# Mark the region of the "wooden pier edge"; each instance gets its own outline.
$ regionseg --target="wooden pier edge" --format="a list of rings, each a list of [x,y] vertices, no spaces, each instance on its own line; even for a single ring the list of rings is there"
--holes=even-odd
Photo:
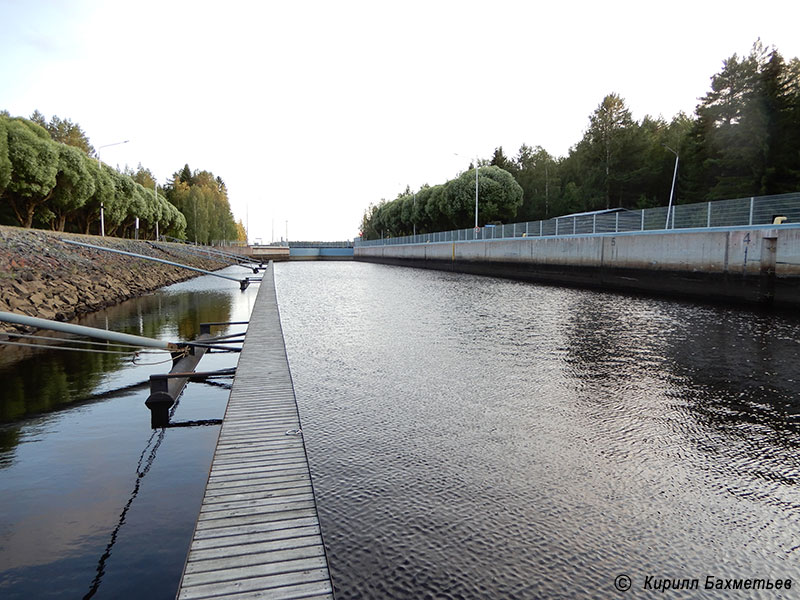
[[[210,471],[202,504],[177,595],[178,600],[197,600],[208,598],[235,600],[258,598],[279,600],[304,599],[333,599],[333,588],[317,512],[315,498],[281,326],[274,281],[274,266],[271,261],[264,275],[253,308]]]

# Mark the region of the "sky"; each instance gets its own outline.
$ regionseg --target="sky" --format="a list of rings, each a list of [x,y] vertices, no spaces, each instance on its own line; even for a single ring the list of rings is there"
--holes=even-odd
[[[352,239],[369,204],[393,199],[406,188],[445,182],[467,169],[473,157],[490,158],[497,146],[513,157],[522,145],[539,146],[560,157],[582,138],[590,116],[606,94],[619,93],[637,120],[649,114],[669,119],[681,110],[690,115],[728,56],[747,54],[757,38],[789,59],[800,55],[800,1],[596,1],[535,2],[519,0],[295,1],[71,0],[0,0],[0,109],[25,118],[38,109],[48,119],[54,115],[79,123],[106,164],[149,168],[162,186],[183,166],[212,172],[226,182],[233,215],[247,226],[250,241]]]

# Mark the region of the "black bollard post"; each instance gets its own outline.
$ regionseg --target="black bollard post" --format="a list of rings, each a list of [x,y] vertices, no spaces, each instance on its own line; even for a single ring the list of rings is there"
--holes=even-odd
[[[174,399],[166,392],[156,392],[151,394],[145,402],[146,405],[151,412],[151,428],[155,429],[169,426],[169,411],[174,403]]]

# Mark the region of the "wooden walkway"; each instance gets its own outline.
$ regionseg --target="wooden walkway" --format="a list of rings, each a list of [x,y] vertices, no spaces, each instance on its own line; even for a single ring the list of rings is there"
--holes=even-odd
[[[179,600],[218,598],[242,600],[252,598],[275,599],[333,599],[333,590],[320,531],[314,495],[302,435],[289,433],[301,429],[280,323],[275,291],[273,264],[264,273],[251,316],[194,534],[178,595]]]

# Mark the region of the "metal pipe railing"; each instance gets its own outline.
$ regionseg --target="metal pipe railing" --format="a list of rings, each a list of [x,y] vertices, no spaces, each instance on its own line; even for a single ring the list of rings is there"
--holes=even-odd
[[[242,290],[246,288],[250,281],[250,277],[242,280],[232,277],[175,262],[139,254],[110,248],[63,239],[61,241],[69,244],[108,252],[142,259],[169,265],[190,270],[208,275],[233,281],[239,283]]]
[[[193,246],[183,244],[177,250],[185,254],[189,254],[193,256],[200,256],[209,260],[213,260],[231,266],[237,266],[251,270],[256,273],[264,268],[262,264],[257,265],[253,261],[249,261],[244,257],[232,255],[223,252],[219,252],[202,246]],[[150,246],[162,251],[169,253],[169,251],[156,243],[148,242]]]
[[[0,321],[42,329],[55,331],[134,346],[160,349],[174,352],[179,350],[180,344],[129,334],[95,328],[12,313],[0,311]]]

